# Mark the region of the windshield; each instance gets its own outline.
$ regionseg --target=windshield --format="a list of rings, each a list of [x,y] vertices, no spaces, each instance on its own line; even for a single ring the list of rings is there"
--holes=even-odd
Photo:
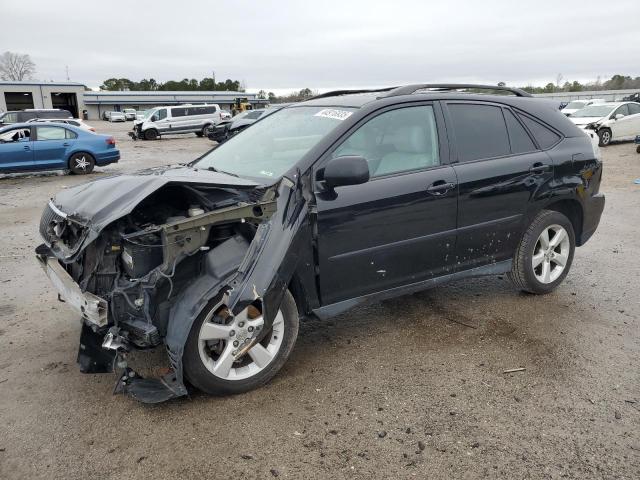
[[[591,105],[580,110],[572,114],[572,117],[602,117],[607,115],[616,107],[609,105]]]
[[[297,162],[326,135],[352,114],[355,109],[342,107],[338,108],[314,107],[309,106],[284,109],[265,117],[240,134],[232,138],[199,160],[196,165],[199,168],[209,168],[242,176],[257,178],[274,179],[280,177]]]
[[[578,101],[572,101],[564,108],[569,109],[579,109],[583,108],[586,104],[588,102]]]
[[[128,113],[136,113],[136,110],[134,109],[124,109],[123,112]]]

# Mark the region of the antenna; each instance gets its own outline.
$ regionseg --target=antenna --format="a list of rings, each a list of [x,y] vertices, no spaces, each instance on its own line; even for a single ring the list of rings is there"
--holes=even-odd
[[[70,80],[69,75],[69,69],[68,65],[65,66],[66,70],[66,80],[68,81]]]

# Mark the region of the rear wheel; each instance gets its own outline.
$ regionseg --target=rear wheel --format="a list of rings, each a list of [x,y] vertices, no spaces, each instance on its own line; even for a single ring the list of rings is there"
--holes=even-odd
[[[183,358],[185,374],[190,383],[204,392],[216,395],[235,394],[249,391],[265,384],[279,371],[286,361],[293,348],[297,337],[299,323],[297,309],[292,295],[287,290],[271,328],[261,341],[250,347],[254,336],[260,334],[265,321],[257,308],[250,306],[235,317],[231,316],[226,308],[222,306],[219,300],[212,302],[193,324],[186,344]]]
[[[95,160],[90,154],[86,153],[76,153],[70,157],[69,162],[69,168],[72,173],[77,175],[88,174],[92,172],[94,168],[95,164]]]
[[[158,134],[157,130],[153,129],[151,129],[144,132],[144,138],[147,140],[155,140],[158,138]]]
[[[545,294],[554,290],[564,279],[568,273],[571,265],[575,249],[575,234],[570,220],[564,214],[554,211],[542,210],[534,219],[525,232],[515,253],[511,270],[509,277],[516,287],[527,292],[537,294]]]
[[[599,146],[606,146],[610,144],[612,139],[612,134],[611,130],[607,128],[602,129],[598,131],[599,142]]]

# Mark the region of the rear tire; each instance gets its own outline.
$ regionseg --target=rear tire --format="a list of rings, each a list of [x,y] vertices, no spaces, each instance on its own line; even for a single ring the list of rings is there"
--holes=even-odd
[[[241,349],[243,340],[246,339],[247,329],[260,328],[251,326],[262,317],[248,317],[245,311],[227,324],[219,316],[214,315],[220,306],[220,297],[212,301],[196,320],[192,326],[185,347],[183,358],[185,376],[193,386],[204,392],[214,395],[238,394],[260,387],[272,379],[285,363],[294,347],[298,332],[299,320],[296,304],[290,292],[286,291],[273,327],[263,340],[237,361],[229,362],[225,370],[223,358],[229,346],[230,351]],[[224,328],[233,329],[233,333],[218,334]],[[205,323],[217,328],[202,328]],[[244,328],[238,322],[243,318],[245,323]],[[257,346],[259,351],[250,354]]]
[[[612,138],[612,134],[611,130],[607,128],[603,128],[598,131],[599,142],[599,146],[608,146],[611,142]]]
[[[151,129],[144,132],[144,138],[147,140],[155,140],[158,138],[158,134],[157,130],[153,129]]]
[[[535,294],[548,294],[560,285],[570,270],[575,249],[575,235],[571,221],[566,216],[559,212],[548,210],[542,210],[535,217],[524,233],[514,255],[511,271],[508,275],[513,284],[518,288],[523,291]]]
[[[80,175],[92,173],[95,165],[95,159],[89,153],[80,152],[72,155],[69,160],[69,169],[72,174]]]

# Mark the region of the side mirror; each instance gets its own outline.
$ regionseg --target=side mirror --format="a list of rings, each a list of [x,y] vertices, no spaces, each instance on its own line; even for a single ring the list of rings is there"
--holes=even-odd
[[[368,163],[362,156],[343,156],[330,160],[324,169],[324,180],[327,186],[331,188],[339,186],[353,185],[365,183],[369,181],[370,175]]]
[[[625,117],[625,115],[621,114],[616,114],[614,118],[616,120],[618,120]]]
[[[151,118],[151,121],[154,122],[158,121],[158,117],[157,115],[153,115]]]

